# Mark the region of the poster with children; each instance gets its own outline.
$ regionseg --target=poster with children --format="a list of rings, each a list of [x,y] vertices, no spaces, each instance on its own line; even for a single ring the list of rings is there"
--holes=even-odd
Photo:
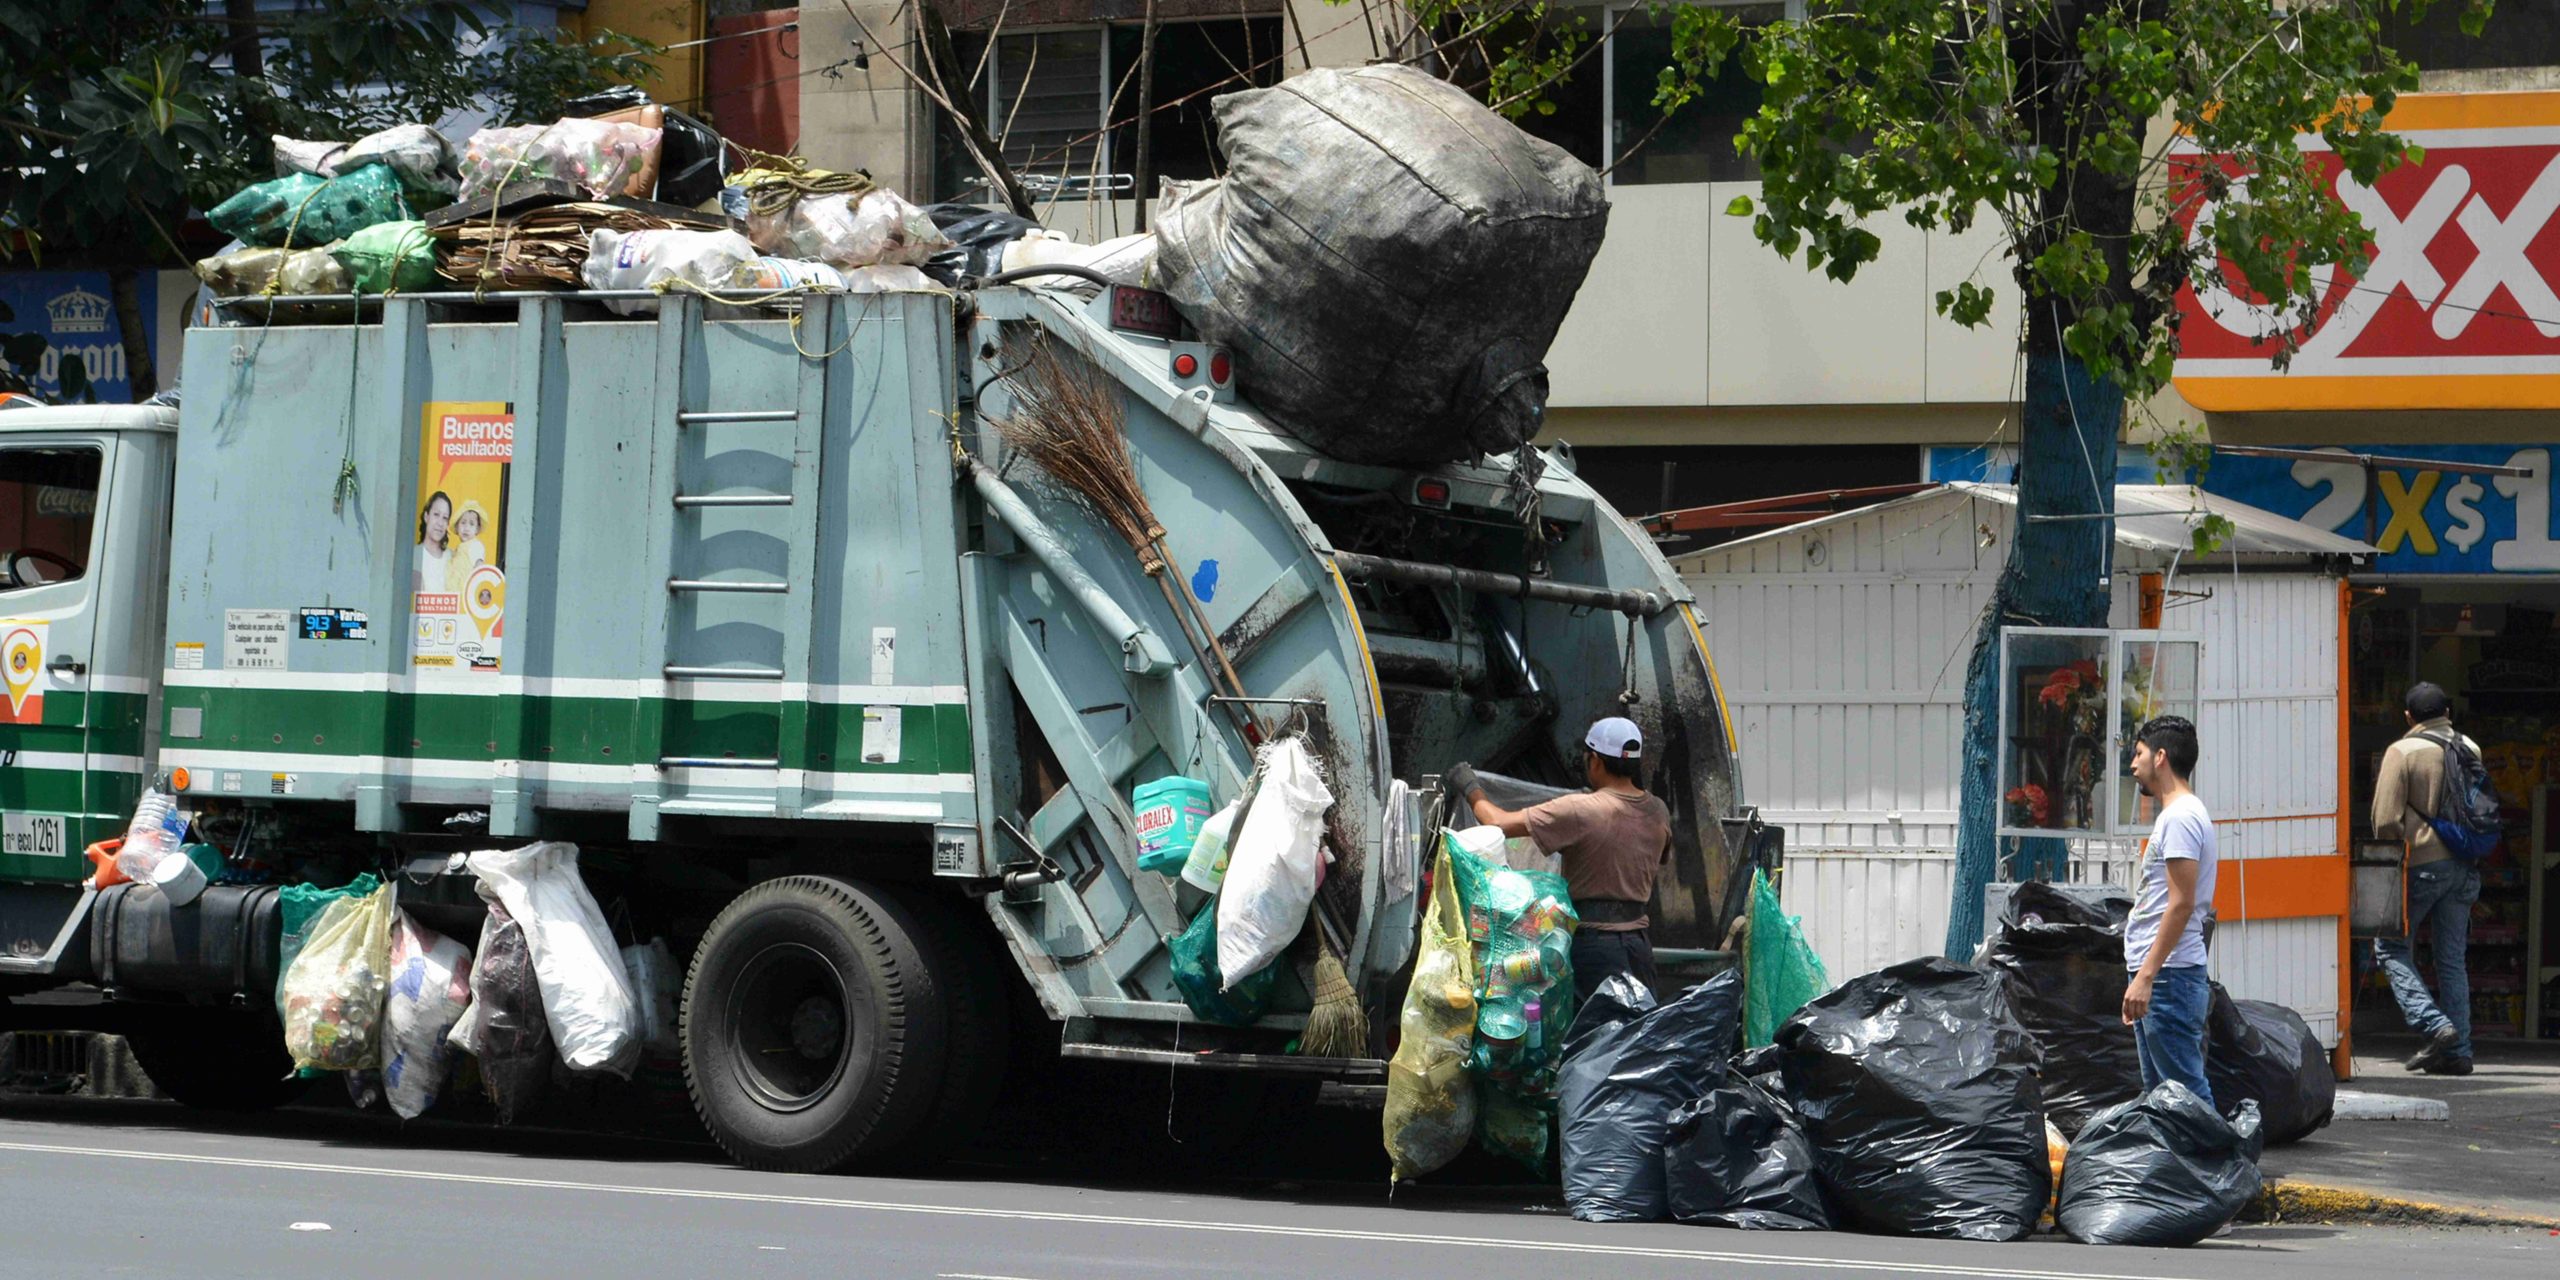
[[[411,651],[414,669],[496,673],[501,670],[506,586],[503,536],[515,421],[510,402],[431,402],[425,405],[414,537]]]

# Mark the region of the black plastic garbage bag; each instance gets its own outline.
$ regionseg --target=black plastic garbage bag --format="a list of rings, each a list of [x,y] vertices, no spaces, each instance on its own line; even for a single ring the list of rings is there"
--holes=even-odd
[[[2226,1118],[2235,1116],[2244,1100],[2257,1103],[2266,1146],[2280,1146],[2298,1141],[2331,1122],[2337,1084],[2329,1055],[2305,1021],[2292,1009],[2266,1001],[2233,999],[2217,982],[2213,987],[2207,1027],[2206,1066],[2214,1104]]]
[[[2260,1119],[2255,1103],[2243,1101],[2230,1122],[2179,1082],[2165,1081],[2140,1098],[2094,1117],[2070,1147],[2063,1168],[2057,1213],[2058,1224],[2071,1238],[2087,1244],[2183,1247],[2204,1240],[2230,1221],[2257,1195],[2262,1182],[2257,1163],[2261,1149]]]
[[[2050,1198],[2052,1183],[2037,1076],[2040,1054],[2032,1037],[2007,1014],[1990,975],[1932,956],[1864,975],[1808,1004],[1782,1025],[1776,1035],[1787,1092],[1814,1143],[1825,1190],[1841,1224],[1872,1232],[1995,1241],[2020,1240],[2034,1229]]]
[[[1587,1221],[1659,1221],[1670,1211],[1664,1180],[1663,1151],[1673,1111],[1721,1079],[1728,1060],[1738,1047],[1743,991],[1740,973],[1728,970],[1641,1016],[1614,1021],[1585,1035],[1578,1022],[1557,1081],[1566,1200],[1575,1217]]]
[[[2048,1118],[2067,1136],[2074,1135],[2098,1112],[2140,1097],[2142,1080],[2135,1030],[2121,1020],[2121,1008],[2127,984],[2120,913],[2109,923],[2106,914],[2048,885],[2030,883],[2018,887],[2004,924],[1976,959],[1976,967],[1995,976],[2009,1013],[2033,1036],[2042,1052],[2041,1093]]]
[[[1156,221],[1159,284],[1206,341],[1232,348],[1240,387],[1266,415],[1316,449],[1353,462],[1415,464],[1508,453],[1540,432],[1549,384],[1543,360],[1602,242],[1609,206],[1597,173],[1562,149],[1529,135],[1466,90],[1414,68],[1394,64],[1317,71],[1212,100],[1226,177],[1168,193]]]
[[[1623,1022],[1639,1017],[1657,1007],[1659,1002],[1650,989],[1629,974],[1612,974],[1577,1011],[1562,1047],[1563,1057],[1568,1060],[1579,1054],[1592,1038]]]
[[[1672,1113],[1663,1159],[1670,1215],[1679,1222],[1757,1230],[1829,1230],[1832,1221],[1822,1196],[1812,1142],[1788,1105],[1738,1069],[1728,1066],[1721,1083]]]
[[[1038,228],[1038,224],[1009,211],[959,203],[942,203],[926,206],[924,211],[953,246],[934,254],[922,269],[942,283],[956,286],[962,279],[992,275],[1001,270],[1004,246]]]

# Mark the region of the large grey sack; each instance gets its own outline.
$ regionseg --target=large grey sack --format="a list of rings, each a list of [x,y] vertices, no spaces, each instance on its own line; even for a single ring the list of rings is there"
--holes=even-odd
[[[1227,177],[1172,196],[1158,219],[1157,280],[1203,337],[1235,352],[1240,386],[1269,417],[1318,449],[1349,461],[1414,464],[1509,451],[1539,431],[1548,387],[1543,358],[1602,241],[1608,208],[1597,173],[1558,147],[1528,135],[1455,86],[1408,67],[1315,70],[1279,85],[1215,99]]]

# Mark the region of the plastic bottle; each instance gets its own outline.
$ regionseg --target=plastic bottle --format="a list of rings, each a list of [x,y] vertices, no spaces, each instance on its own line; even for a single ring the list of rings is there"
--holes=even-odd
[[[188,825],[186,817],[178,811],[175,796],[155,785],[147,789],[141,798],[116,856],[117,865],[127,879],[147,882],[161,858],[178,852]]]
[[[1522,1048],[1526,1056],[1534,1059],[1539,1056],[1543,1043],[1542,1015],[1543,1009],[1541,1001],[1533,995],[1523,1002],[1522,1013],[1526,1025],[1521,1037]]]

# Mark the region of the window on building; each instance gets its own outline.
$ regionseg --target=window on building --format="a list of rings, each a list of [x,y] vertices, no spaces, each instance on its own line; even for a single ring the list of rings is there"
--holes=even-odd
[[[83,578],[89,562],[103,458],[97,450],[81,448],[0,448],[0,593]]]
[[[1545,92],[1553,112],[1527,114],[1517,121],[1524,130],[1562,147],[1595,168],[1608,169],[1614,183],[1637,184],[1755,180],[1759,175],[1754,161],[1734,146],[1742,122],[1762,104],[1761,86],[1746,73],[1739,50],[1726,58],[1697,97],[1667,113],[1654,103],[1661,77],[1673,60],[1672,25],[1639,8],[1582,11],[1583,31],[1606,41]],[[1783,0],[1747,3],[1717,0],[1748,28],[1785,19],[1791,6]]]
[[[1144,34],[1141,24],[1119,23],[997,36],[991,53],[985,32],[953,33],[960,64],[976,70],[973,95],[1006,161],[1034,196],[1134,195],[1137,149],[1138,69]],[[1157,177],[1189,180],[1215,176],[1219,167],[1210,102],[1217,94],[1277,82],[1280,77],[1281,23],[1277,17],[1162,24],[1157,36],[1152,161]],[[984,199],[984,179],[946,118],[937,127],[937,190],[947,199]]]
[[[2493,10],[2479,38],[2464,35],[2458,22],[2466,5],[2459,0],[2439,0],[2419,19],[2405,12],[2386,15],[2384,41],[2424,71],[2547,67],[2560,64],[2560,8],[2547,3],[2500,3]]]

